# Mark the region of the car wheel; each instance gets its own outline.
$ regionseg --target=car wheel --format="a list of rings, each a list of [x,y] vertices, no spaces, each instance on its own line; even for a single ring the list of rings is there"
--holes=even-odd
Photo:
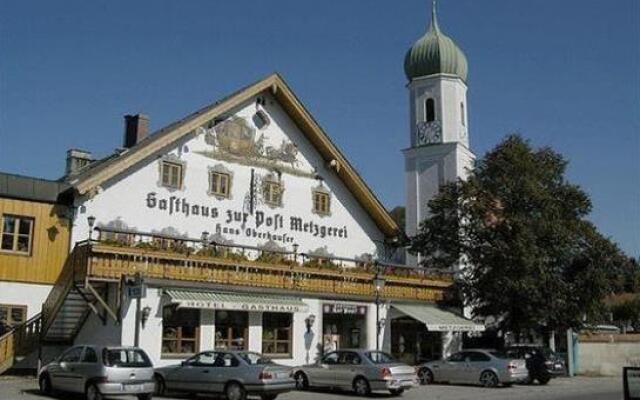
[[[39,381],[39,387],[40,393],[48,396],[53,394],[52,385],[51,386],[51,381],[48,375],[44,374],[40,376]]]
[[[137,396],[138,400],[152,400],[153,394],[151,393],[145,393],[143,394],[138,394]]]
[[[490,371],[485,371],[481,373],[480,379],[480,383],[485,387],[491,388],[496,387],[500,383],[498,378],[496,374],[494,372]]]
[[[401,389],[390,389],[390,391],[391,395],[395,396],[399,396],[403,394],[404,390],[405,389],[399,388]]]
[[[433,373],[430,369],[426,368],[423,368],[419,370],[418,374],[419,380],[421,385],[425,385],[432,384],[434,381],[434,377]]]
[[[309,388],[309,384],[308,379],[305,373],[300,371],[294,375],[296,387],[297,390],[306,390]]]
[[[227,400],[246,400],[246,392],[242,385],[236,382],[231,382],[226,385],[225,391],[225,395]]]
[[[354,381],[353,386],[355,393],[359,396],[368,396],[371,392],[370,386],[367,380],[363,377],[357,377]]]
[[[155,389],[154,393],[158,396],[164,396],[166,393],[166,385],[164,379],[159,375],[155,375],[154,377]]]
[[[86,387],[85,395],[87,400],[103,400],[103,396],[100,392],[98,388],[95,384],[91,384]]]

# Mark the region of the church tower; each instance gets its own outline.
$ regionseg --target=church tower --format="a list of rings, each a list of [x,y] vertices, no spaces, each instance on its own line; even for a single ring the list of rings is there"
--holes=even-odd
[[[467,114],[467,77],[468,67],[466,57],[454,41],[442,32],[438,24],[435,1],[434,0],[430,24],[426,32],[408,51],[405,58],[404,67],[408,81],[410,116],[410,147],[403,151],[405,156],[406,190],[406,231],[409,236],[413,236],[417,233],[420,223],[429,216],[428,202],[437,194],[442,184],[466,177],[474,162],[475,156],[469,148],[469,130]],[[419,260],[410,255],[406,261],[410,264],[416,264]]]

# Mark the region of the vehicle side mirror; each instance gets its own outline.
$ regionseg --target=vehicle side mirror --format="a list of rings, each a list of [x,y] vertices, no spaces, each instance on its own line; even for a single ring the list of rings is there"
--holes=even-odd
[[[329,368],[329,365],[324,363],[320,363],[320,366],[325,369]]]
[[[189,363],[185,360],[184,360],[182,361],[181,362],[181,366],[187,366],[188,364]]]

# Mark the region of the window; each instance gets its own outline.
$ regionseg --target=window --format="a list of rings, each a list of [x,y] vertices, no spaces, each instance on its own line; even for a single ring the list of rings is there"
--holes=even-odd
[[[485,354],[478,352],[467,352],[465,358],[467,358],[472,362],[485,362],[490,361],[490,357]]]
[[[454,362],[459,362],[464,361],[464,358],[465,354],[460,352],[461,353],[455,353],[450,356],[447,360],[447,361]]]
[[[462,103],[461,101],[460,106],[461,123],[464,127],[465,125],[465,109],[463,101]]]
[[[72,363],[75,362],[79,362],[82,353],[83,347],[81,346],[77,346],[79,347],[74,347],[70,349],[66,352],[61,355],[59,361],[62,362]]]
[[[228,198],[230,193],[230,175],[225,173],[215,172],[211,171],[209,177],[209,192],[214,195],[223,197]]]
[[[273,205],[280,206],[282,203],[282,199],[283,187],[281,183],[273,181],[266,181],[263,186],[263,198],[266,203]]]
[[[435,102],[433,98],[428,98],[425,103],[425,118],[426,122],[430,122],[435,121]]]
[[[95,351],[92,347],[85,347],[85,351],[81,362],[86,363],[94,363],[98,361],[97,357],[97,353]]]
[[[330,195],[327,193],[317,191],[313,191],[313,212],[320,214],[330,214]]]
[[[328,354],[322,359],[322,363],[325,364],[330,365],[334,365],[338,363],[339,354],[337,352],[333,352]]]
[[[360,356],[356,353],[352,352],[342,352],[339,361],[340,364],[345,365],[359,365],[361,364],[361,360]]]
[[[390,355],[386,353],[379,351],[371,351],[366,353],[365,353],[367,357],[372,363],[377,364],[387,364],[396,362],[394,358]]]
[[[284,313],[265,313],[263,315],[263,326],[262,349],[262,353],[271,357],[282,356],[292,356],[292,325],[293,321],[292,314]]]
[[[26,254],[30,254],[32,246],[34,219],[29,217],[9,215],[2,215],[1,240],[0,249],[6,251]]]
[[[110,367],[133,368],[142,368],[151,367],[152,364],[146,353],[142,350],[138,349],[123,348],[117,349],[105,349],[103,351],[103,359],[106,366]]]
[[[161,161],[161,182],[162,186],[163,186],[175,189],[182,189],[183,173],[183,166],[178,163],[166,161]]]
[[[0,305],[0,336],[5,329],[9,329],[18,325],[26,321],[27,311],[27,306],[17,305]]]
[[[215,348],[234,350],[246,350],[248,345],[248,312],[236,312],[221,310],[215,313]]]
[[[216,353],[212,352],[204,352],[198,354],[185,362],[189,365],[198,366],[213,366],[216,359]]]
[[[192,354],[197,352],[199,347],[199,336],[200,314],[198,309],[176,309],[172,306],[166,306],[163,311],[163,327],[162,354]]]

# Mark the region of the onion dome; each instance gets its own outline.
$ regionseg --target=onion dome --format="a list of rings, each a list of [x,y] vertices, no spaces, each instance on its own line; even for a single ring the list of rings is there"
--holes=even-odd
[[[419,77],[437,74],[447,74],[456,76],[466,81],[468,69],[467,59],[461,49],[455,44],[453,40],[440,31],[437,19],[436,8],[436,4],[434,0],[432,10],[431,23],[425,35],[418,40],[408,51],[405,58],[404,67],[406,76],[410,80]]]

